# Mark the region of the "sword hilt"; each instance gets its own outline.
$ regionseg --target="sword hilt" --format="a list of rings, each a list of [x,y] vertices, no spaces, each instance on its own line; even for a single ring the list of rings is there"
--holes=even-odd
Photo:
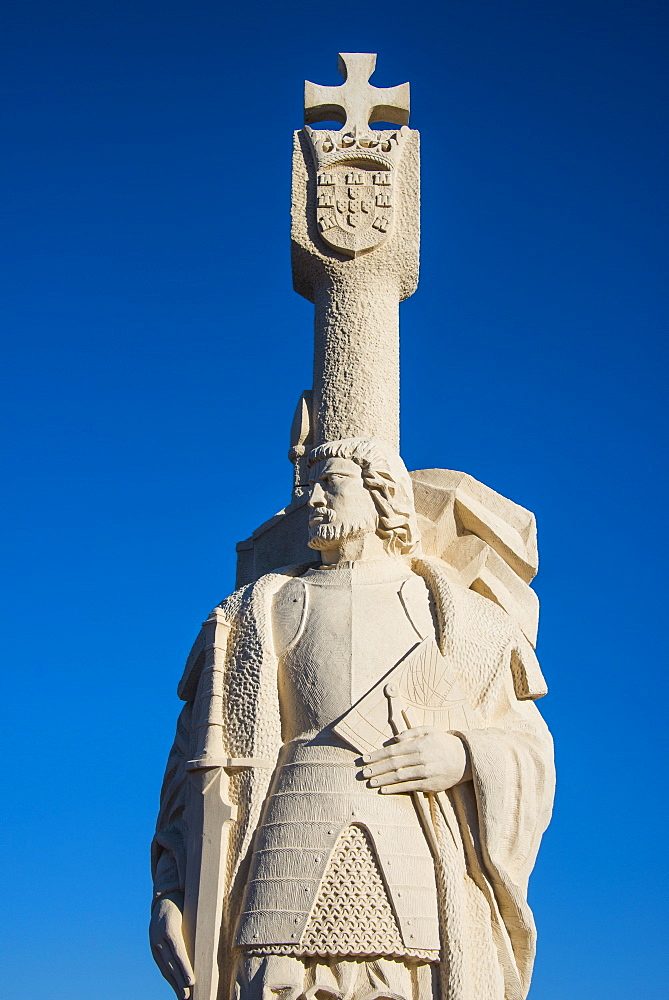
[[[431,793],[423,793],[415,791],[410,793],[425,836],[434,858],[439,858],[439,847],[435,828],[431,815]],[[397,683],[389,682],[384,687],[384,692],[389,704],[389,721],[395,737],[402,731],[397,719],[396,713],[399,707],[400,693]],[[399,709],[402,719],[406,729],[412,729],[405,709]]]
[[[394,735],[397,736],[402,730],[397,718],[397,712],[399,697],[400,697],[398,685],[393,682],[389,682],[384,687],[384,694],[388,700],[389,714],[389,722]],[[406,718],[405,714],[402,710],[401,714],[403,718],[403,722]],[[408,724],[406,728],[412,728]]]

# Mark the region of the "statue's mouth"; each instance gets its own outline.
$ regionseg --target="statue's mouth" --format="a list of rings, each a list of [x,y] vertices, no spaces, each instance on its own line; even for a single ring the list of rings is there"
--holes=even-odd
[[[326,510],[321,510],[313,513],[310,517],[308,522],[310,527],[317,527],[323,524],[333,522],[333,512]]]

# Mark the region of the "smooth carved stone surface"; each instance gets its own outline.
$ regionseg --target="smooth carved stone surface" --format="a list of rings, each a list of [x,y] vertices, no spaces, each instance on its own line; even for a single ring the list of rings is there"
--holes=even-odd
[[[345,81],[342,85],[327,87],[306,81],[304,98],[305,108],[305,123],[310,124],[331,118],[342,123],[345,135],[354,130],[366,133],[370,124],[376,121],[387,121],[402,125],[409,124],[410,90],[408,82],[393,88],[378,88],[368,83],[376,64],[376,54],[366,53],[340,53],[338,63],[338,68]]]
[[[442,558],[452,570],[457,581],[500,605],[518,624],[532,645],[536,646],[539,610],[538,598],[529,585],[538,570],[538,559],[535,517],[532,513],[464,473],[440,469],[429,469],[411,473],[424,553]]]

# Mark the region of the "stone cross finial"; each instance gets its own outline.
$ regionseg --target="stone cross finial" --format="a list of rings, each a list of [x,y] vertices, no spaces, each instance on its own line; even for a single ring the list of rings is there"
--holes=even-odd
[[[374,71],[376,62],[376,54],[366,53],[339,53],[338,68],[345,81],[342,85],[327,87],[305,81],[305,125],[329,119],[341,122],[347,132],[355,129],[364,133],[373,121],[387,121],[400,126],[409,124],[410,91],[408,82],[392,88],[377,88],[369,83],[369,79]]]

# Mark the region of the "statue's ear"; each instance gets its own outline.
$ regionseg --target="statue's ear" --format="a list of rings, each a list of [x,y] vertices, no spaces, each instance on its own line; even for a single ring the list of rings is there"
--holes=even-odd
[[[195,697],[199,678],[205,662],[205,648],[206,640],[204,627],[199,633],[188,657],[182,677],[177,689],[178,697],[184,701],[192,701]]]
[[[520,700],[535,700],[546,695],[548,689],[532,645],[521,635],[511,654],[511,668],[516,696]]]

